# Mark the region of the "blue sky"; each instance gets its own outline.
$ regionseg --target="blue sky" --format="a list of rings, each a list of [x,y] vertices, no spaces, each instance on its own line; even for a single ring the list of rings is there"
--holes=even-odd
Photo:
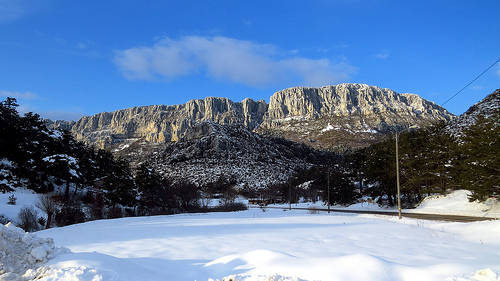
[[[500,1],[494,0],[423,0],[417,1],[393,0],[257,0],[247,1],[225,0],[186,0],[180,1],[158,0],[77,0],[73,1],[51,0],[0,0],[0,99],[10,96],[17,98],[20,112],[33,111],[45,118],[75,120],[82,116],[136,106],[159,104],[173,105],[210,96],[227,97],[236,102],[248,98],[267,101],[274,92],[294,86],[321,86],[342,83],[362,83],[391,89],[400,93],[415,93],[438,104],[442,104],[500,58]],[[443,106],[458,116],[500,86],[500,65],[498,63],[459,95]]]

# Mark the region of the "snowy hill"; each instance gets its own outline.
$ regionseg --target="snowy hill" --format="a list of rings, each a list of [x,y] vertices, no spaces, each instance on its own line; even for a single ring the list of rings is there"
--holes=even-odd
[[[454,119],[449,122],[446,129],[454,135],[458,137],[462,135],[463,130],[476,123],[477,118],[480,114],[486,118],[488,118],[493,115],[495,111],[500,110],[500,88],[495,91],[484,98],[484,99],[470,107],[466,112]]]
[[[263,210],[251,207],[248,211],[238,212],[128,218],[96,221],[37,232],[35,236],[26,234],[13,226],[0,228],[0,241],[1,253],[18,249],[23,251],[20,259],[32,266],[25,275],[26,279],[7,274],[0,275],[0,280],[30,280],[36,277],[40,280],[178,280],[234,280],[243,281],[292,280],[296,281],[329,280],[499,280],[500,266],[500,220],[471,223],[445,223],[375,215],[333,214],[316,214],[306,211]],[[446,197],[428,199],[420,210],[429,210],[447,200],[446,206],[470,211],[461,193]],[[36,199],[34,195],[18,194],[19,202],[27,203]],[[0,214],[6,209],[7,194],[0,194]],[[9,269],[4,263],[0,269],[4,273],[11,271],[20,272],[18,267]],[[12,267],[22,266],[18,262],[7,264]],[[66,247],[73,252],[64,254],[65,249],[56,247]],[[48,260],[41,268],[37,262]],[[44,238],[54,238],[55,245]]]

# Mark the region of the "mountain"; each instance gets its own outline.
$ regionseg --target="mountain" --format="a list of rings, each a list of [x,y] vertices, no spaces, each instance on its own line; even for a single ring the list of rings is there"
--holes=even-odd
[[[134,141],[138,139],[144,139],[149,142],[169,142],[179,140],[187,129],[200,122],[211,121],[221,124],[241,124],[252,130],[262,122],[262,118],[267,109],[267,105],[265,101],[256,102],[250,99],[246,99],[241,102],[234,102],[226,98],[206,97],[208,98],[190,101],[185,104],[172,106],[164,105],[143,106],[124,109],[112,112],[106,112],[80,118],[71,128],[72,134],[78,139],[94,145],[99,148],[105,148],[117,143],[128,141]]]
[[[317,88],[307,88],[299,87],[282,90],[271,96],[269,105],[264,100],[256,101],[247,98],[241,102],[234,102],[226,98],[208,97],[204,99],[193,100],[181,105],[159,105],[135,107],[83,117],[71,126],[71,132],[76,138],[99,148],[127,146],[139,140],[154,143],[167,143],[180,140],[190,128],[201,122],[208,121],[224,125],[241,125],[247,129],[265,135],[281,137],[306,144],[319,149],[332,149],[342,147],[358,147],[365,146],[381,138],[387,133],[412,125],[423,126],[439,121],[451,121],[455,116],[443,108],[414,94],[399,94],[391,90],[362,84],[342,84]]]
[[[414,125],[419,126],[426,126],[439,121],[451,121],[455,116],[443,108],[414,94],[399,94],[391,90],[362,84],[342,84],[334,86],[327,86],[319,88],[305,88],[301,87],[287,89],[277,92],[271,97],[269,107],[262,124],[257,128],[257,132],[266,134],[277,135],[322,149],[328,149],[338,147],[359,147],[366,146],[381,138],[386,134]]]
[[[181,180],[187,178],[199,186],[217,181],[221,177],[233,179],[238,185],[245,186],[250,189],[266,187],[272,184],[285,182],[295,173],[312,165],[317,165],[333,163],[337,156],[333,153],[314,149],[305,145],[280,138],[262,136],[251,131],[241,124],[221,125],[214,122],[202,122],[190,128],[185,132],[185,136],[176,142],[169,142],[162,146],[154,146],[154,152],[137,154],[134,162],[149,161],[155,169],[171,180]],[[147,147],[148,143],[143,143],[142,148]],[[136,149],[124,153],[128,155]]]
[[[470,107],[466,112],[449,122],[446,128],[446,130],[456,137],[462,136],[464,130],[471,125],[475,124],[478,116],[481,115],[487,118],[493,115],[494,111],[500,110],[500,89],[498,89],[487,96],[482,100]]]

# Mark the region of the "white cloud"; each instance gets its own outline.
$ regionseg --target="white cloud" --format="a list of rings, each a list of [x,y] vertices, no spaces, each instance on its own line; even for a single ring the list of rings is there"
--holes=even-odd
[[[38,99],[38,95],[34,93],[28,92],[23,93],[17,92],[12,92],[8,91],[0,90],[0,96],[6,97],[10,97],[18,99],[27,99],[31,100],[34,99]]]
[[[500,62],[498,65],[498,69],[496,73],[498,73],[496,74],[500,76]]]
[[[48,0],[39,0],[35,1],[25,0],[2,0],[0,3],[0,23],[12,22],[20,19],[30,14],[42,11],[48,6]]]
[[[390,53],[389,51],[385,50],[383,50],[383,51],[375,55],[376,58],[385,59],[388,57],[389,57]]]
[[[275,45],[263,44],[219,36],[212,37],[192,36],[187,36],[176,40],[165,38],[150,47],[140,47],[117,51],[113,61],[121,70],[126,78],[144,80],[170,79],[181,76],[193,75],[202,71],[208,76],[214,78],[256,87],[263,87],[283,82],[299,82],[308,86],[320,86],[345,81],[356,69],[347,62],[336,63],[328,59],[311,59],[299,57],[280,57],[284,55],[290,55],[290,52],[280,51]]]

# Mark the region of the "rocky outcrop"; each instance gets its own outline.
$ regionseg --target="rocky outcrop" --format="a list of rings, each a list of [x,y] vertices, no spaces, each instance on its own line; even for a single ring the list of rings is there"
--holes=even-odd
[[[165,105],[143,106],[120,110],[113,112],[106,112],[83,117],[76,122],[71,131],[78,140],[82,140],[99,148],[103,148],[129,139],[144,139],[150,142],[167,142],[179,140],[187,129],[200,122],[211,121],[221,124],[241,124],[251,130],[258,126],[262,121],[263,116],[267,109],[267,105],[265,101],[256,102],[250,99],[246,99],[241,102],[233,102],[226,98],[206,97],[208,98],[190,101],[185,104],[169,106]]]
[[[313,149],[305,145],[283,139],[262,136],[251,131],[241,125],[222,125],[212,122],[202,122],[192,127],[186,131],[185,137],[176,142],[172,142],[164,145],[149,157],[142,156],[138,161],[147,161],[152,164],[155,169],[171,180],[183,180],[188,176],[190,180],[198,186],[202,186],[208,183],[216,182],[219,177],[233,178],[239,186],[252,189],[268,187],[272,184],[286,182],[292,175],[313,165],[331,164],[339,157],[333,153]]]
[[[220,124],[240,124],[247,129],[263,134],[282,137],[307,144],[320,149],[345,146],[350,147],[364,146],[377,139],[379,135],[411,125],[423,126],[441,120],[448,121],[455,117],[443,108],[414,94],[398,94],[391,90],[360,84],[340,84],[340,85],[317,88],[306,88],[300,87],[287,89],[277,92],[271,97],[269,105],[263,100],[257,102],[247,98],[241,102],[233,102],[226,98],[208,97],[204,99],[193,100],[181,105],[158,105],[137,107],[83,117],[73,125],[71,131],[76,138],[100,148],[108,147],[115,144],[133,141],[140,139],[149,142],[166,142],[177,141],[185,135],[187,130],[200,122],[211,121]]]
[[[383,134],[414,125],[419,126],[425,126],[440,121],[451,121],[455,116],[443,108],[414,94],[399,94],[391,90],[362,84],[342,84],[334,86],[327,86],[319,88],[305,88],[301,87],[285,89],[276,93],[271,97],[269,107],[263,122],[257,130],[262,133],[282,136],[288,139],[306,143],[318,148],[347,147],[355,147],[364,146],[380,138]]]

